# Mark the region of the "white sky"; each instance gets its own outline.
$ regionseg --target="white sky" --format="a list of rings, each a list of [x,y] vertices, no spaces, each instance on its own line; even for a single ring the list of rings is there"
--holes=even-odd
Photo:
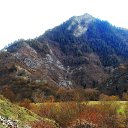
[[[103,20],[107,20],[113,24],[114,25],[126,28],[128,28],[128,14],[127,16],[128,10],[128,0],[0,0],[0,49],[2,48],[9,43],[21,38],[27,39],[29,38],[33,38],[42,34],[48,29],[52,28],[57,25],[65,21],[69,18],[75,15],[81,15],[85,13],[88,13],[95,17],[99,18]]]

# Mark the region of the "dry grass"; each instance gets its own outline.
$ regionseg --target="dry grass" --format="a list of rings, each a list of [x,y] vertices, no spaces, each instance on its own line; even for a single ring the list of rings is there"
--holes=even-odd
[[[81,102],[83,103],[77,102],[65,102],[47,103],[36,103],[38,104],[31,103],[30,105],[30,109],[34,112],[43,117],[47,117],[48,118],[53,119],[60,124],[61,127],[65,128],[70,126],[71,127],[75,125],[76,120],[82,121],[96,125],[98,127],[104,128],[105,127],[114,128],[119,128],[120,123],[121,121],[124,128],[125,128],[125,124],[123,124],[123,122],[127,123],[126,122],[126,109],[128,106],[127,102],[113,101],[102,102],[98,101],[96,102],[90,101],[92,102]],[[125,117],[125,118],[121,118],[124,117]]]

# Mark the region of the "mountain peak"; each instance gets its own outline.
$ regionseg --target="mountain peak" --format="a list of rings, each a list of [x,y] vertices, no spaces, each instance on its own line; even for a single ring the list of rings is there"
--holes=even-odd
[[[74,17],[80,21],[81,20],[94,20],[95,18],[89,14],[87,13],[84,14],[80,16],[76,16]]]
[[[80,16],[75,16],[71,18],[71,22],[67,29],[70,31],[73,31],[73,35],[77,37],[81,36],[83,34],[87,31],[88,27],[88,26],[91,22],[95,20],[95,18],[89,14],[87,13],[84,14]]]

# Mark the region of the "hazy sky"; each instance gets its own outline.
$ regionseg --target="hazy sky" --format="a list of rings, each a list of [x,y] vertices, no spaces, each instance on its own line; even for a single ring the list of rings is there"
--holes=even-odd
[[[57,25],[58,25],[66,20],[72,16],[77,15],[81,15],[85,13],[88,13],[95,17],[99,18],[103,20],[107,20],[113,24],[121,27],[128,28],[128,17],[127,12],[128,14],[128,0],[0,0],[0,49],[2,48],[9,43],[21,38],[27,39],[29,38],[33,38],[40,35],[44,33],[45,30],[52,28]]]

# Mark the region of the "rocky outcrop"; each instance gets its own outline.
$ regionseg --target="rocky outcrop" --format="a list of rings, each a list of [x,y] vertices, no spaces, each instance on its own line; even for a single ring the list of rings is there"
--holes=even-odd
[[[18,123],[18,121],[15,121],[11,119],[3,117],[4,116],[0,116],[0,123],[7,128],[19,128]]]
[[[78,119],[72,123],[71,126],[67,127],[70,128],[98,128],[98,125],[91,122],[89,122],[85,120],[80,120]]]

